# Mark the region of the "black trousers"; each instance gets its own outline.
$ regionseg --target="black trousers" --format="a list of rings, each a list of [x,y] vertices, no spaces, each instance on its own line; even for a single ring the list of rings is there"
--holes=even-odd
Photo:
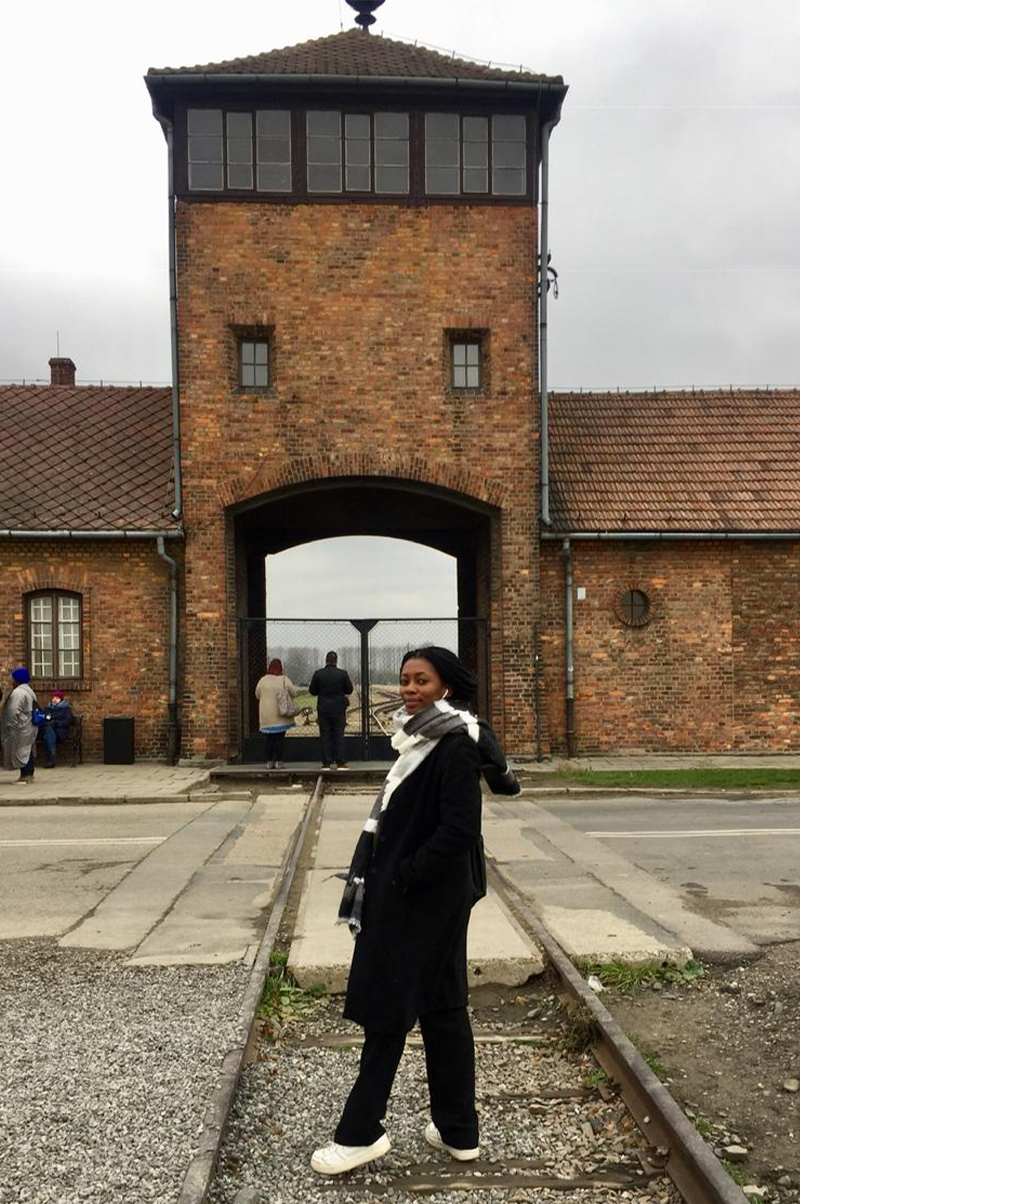
[[[267,761],[282,761],[284,752],[284,745],[286,737],[286,732],[281,732],[277,733],[265,733],[266,747],[266,757]]]
[[[322,765],[345,763],[344,734],[346,718],[345,712],[335,716],[323,715],[320,710],[318,717],[318,723],[320,732],[322,748]]]
[[[431,1116],[445,1143],[459,1149],[470,1149],[478,1146],[478,1120],[475,1104],[475,1068],[473,1034],[466,1008],[455,1008],[422,1015],[419,1020],[425,1051]],[[366,1031],[357,1080],[350,1092],[334,1137],[337,1143],[349,1146],[371,1145],[382,1135],[384,1118],[392,1086],[405,1044],[406,1035]]]

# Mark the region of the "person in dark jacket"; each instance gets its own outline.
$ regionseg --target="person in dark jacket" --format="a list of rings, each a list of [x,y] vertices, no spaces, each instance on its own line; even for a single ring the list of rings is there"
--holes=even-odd
[[[313,674],[309,687],[310,694],[318,698],[317,711],[322,747],[322,767],[348,769],[344,748],[344,734],[348,699],[354,688],[346,670],[337,667],[337,652],[331,651],[327,653],[325,667],[317,669]]]
[[[73,711],[63,692],[58,690],[52,693],[50,703],[43,711],[43,721],[40,726],[40,735],[46,754],[43,763],[44,768],[56,767],[56,752],[57,744],[67,740],[73,720]]]
[[[485,893],[479,774],[499,793],[516,794],[521,791],[489,726],[466,709],[478,683],[453,652],[430,646],[405,654],[399,684],[404,705],[394,718],[397,730],[391,742],[399,755],[377,797],[355,849],[339,912],[356,937],[343,1014],[366,1029],[358,1073],[331,1142],[313,1153],[311,1167],[320,1174],[337,1175],[384,1155],[392,1146],[381,1124],[409,1029],[419,1022],[424,1043],[431,1116],[424,1135],[427,1142],[463,1162],[479,1157],[473,1036],[467,1010],[467,929],[472,905]]]

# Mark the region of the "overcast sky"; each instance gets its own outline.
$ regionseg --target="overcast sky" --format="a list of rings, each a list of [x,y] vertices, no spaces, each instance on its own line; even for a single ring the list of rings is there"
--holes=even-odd
[[[798,117],[797,6],[794,0],[488,0],[386,0],[373,30],[479,58],[563,75],[570,88],[550,149],[550,245],[560,281],[560,298],[550,304],[549,366],[552,389],[794,383],[798,380]],[[75,359],[79,380],[169,382],[165,144],[142,81],[146,68],[212,62],[287,45],[352,27],[353,11],[339,0],[177,0],[169,6],[112,0],[39,0],[33,5],[3,5],[0,26],[6,53],[0,81],[7,185],[0,193],[0,379],[48,379],[47,361],[57,350]],[[347,580],[378,575],[378,545],[347,541],[342,559],[319,546],[291,552],[275,603],[293,613],[283,578],[305,575],[329,607]],[[428,588],[447,589],[440,557],[427,553],[436,570]]]

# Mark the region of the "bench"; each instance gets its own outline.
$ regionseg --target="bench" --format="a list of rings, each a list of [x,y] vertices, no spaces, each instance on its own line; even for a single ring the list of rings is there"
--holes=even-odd
[[[82,718],[78,715],[73,715],[66,737],[63,741],[59,741],[57,745],[57,757],[59,758],[61,748],[65,747],[70,750],[73,764],[78,765],[82,764]],[[40,734],[37,738],[38,745],[37,754],[37,760],[41,760],[44,753],[44,747]]]

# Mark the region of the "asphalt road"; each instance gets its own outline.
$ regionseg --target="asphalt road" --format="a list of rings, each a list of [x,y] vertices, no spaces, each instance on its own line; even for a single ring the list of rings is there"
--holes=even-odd
[[[799,799],[682,799],[624,796],[606,796],[595,798],[542,799],[541,807],[629,860],[684,897],[697,913],[731,927],[757,944],[799,939]]]

